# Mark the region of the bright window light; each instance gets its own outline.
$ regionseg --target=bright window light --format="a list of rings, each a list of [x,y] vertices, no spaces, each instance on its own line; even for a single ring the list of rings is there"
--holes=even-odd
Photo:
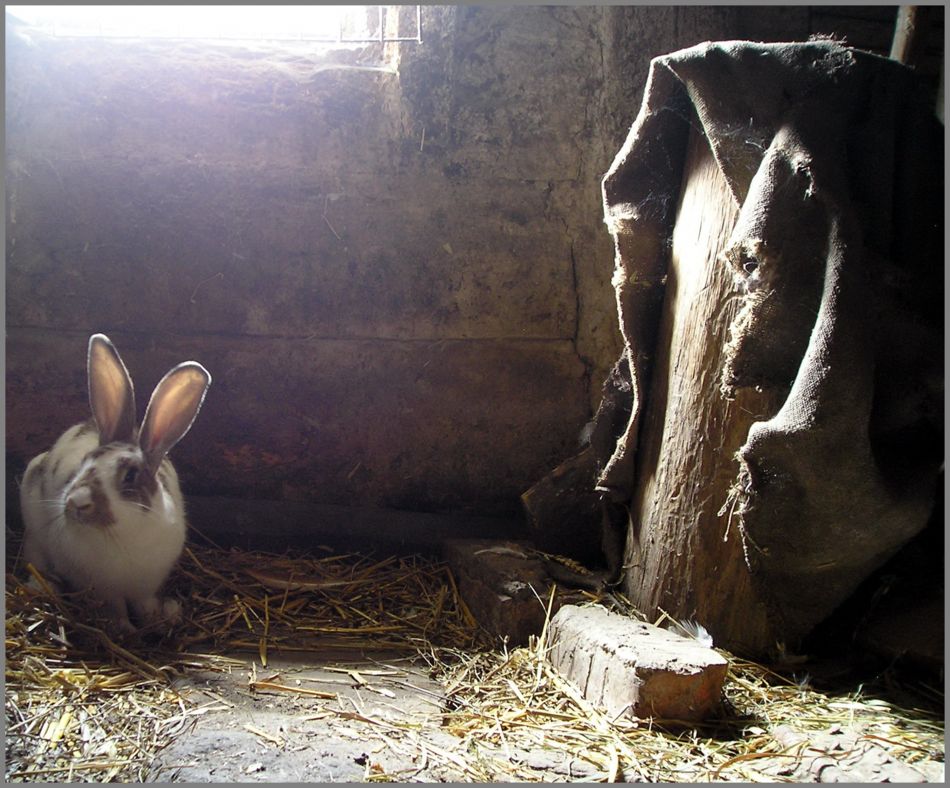
[[[6,6],[6,11],[28,25],[57,36],[93,36],[135,38],[165,38],[303,41],[353,43],[381,40],[382,6],[332,6],[310,5],[288,6],[179,6]]]

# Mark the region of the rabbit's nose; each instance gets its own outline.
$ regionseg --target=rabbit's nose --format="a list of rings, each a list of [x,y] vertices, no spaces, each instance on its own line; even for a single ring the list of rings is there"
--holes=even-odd
[[[74,489],[67,495],[65,503],[66,511],[68,515],[77,520],[82,520],[92,512],[94,507],[91,491],[88,487],[82,486]]]

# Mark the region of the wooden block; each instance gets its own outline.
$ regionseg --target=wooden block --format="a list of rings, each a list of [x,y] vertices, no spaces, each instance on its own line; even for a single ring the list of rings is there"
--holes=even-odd
[[[552,583],[539,558],[532,554],[526,542],[483,539],[451,539],[444,544],[444,555],[456,579],[460,595],[476,619],[486,630],[500,638],[506,638],[510,647],[526,645],[531,634],[539,635],[543,627]],[[563,590],[556,593],[551,612],[564,603],[577,601],[583,596],[579,591]]]
[[[728,662],[719,653],[697,641],[601,608],[564,605],[551,619],[549,633],[551,648],[548,658],[557,670],[576,685],[591,703],[606,710],[611,717],[626,715],[642,718],[650,717],[670,721],[696,722],[705,719],[718,708]]]

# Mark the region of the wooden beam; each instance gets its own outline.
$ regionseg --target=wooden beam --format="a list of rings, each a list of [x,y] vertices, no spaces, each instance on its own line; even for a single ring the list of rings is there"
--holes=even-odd
[[[680,620],[694,619],[707,628],[717,644],[742,654],[763,653],[773,642],[766,610],[753,585],[744,557],[741,536],[726,504],[738,471],[735,455],[753,422],[770,418],[782,402],[778,393],[741,389],[732,400],[723,399],[719,386],[729,328],[742,302],[730,269],[719,258],[736,221],[739,209],[697,123],[692,127],[676,223],[666,293],[647,407],[641,429],[636,488],[631,505],[633,528],[627,540],[624,589],[629,599],[651,619],[663,611]]]
[[[928,36],[936,6],[930,6],[901,5],[896,18],[894,36],[889,57],[916,69],[924,59]]]

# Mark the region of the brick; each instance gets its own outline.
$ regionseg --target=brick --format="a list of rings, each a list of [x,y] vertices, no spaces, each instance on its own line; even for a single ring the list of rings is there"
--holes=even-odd
[[[728,662],[716,651],[694,640],[607,610],[601,607],[581,607],[564,604],[552,618],[549,631],[551,647],[548,658],[561,675],[575,684],[588,700],[614,717],[624,714],[639,718],[649,717],[671,721],[695,722],[706,718],[718,708]]]

